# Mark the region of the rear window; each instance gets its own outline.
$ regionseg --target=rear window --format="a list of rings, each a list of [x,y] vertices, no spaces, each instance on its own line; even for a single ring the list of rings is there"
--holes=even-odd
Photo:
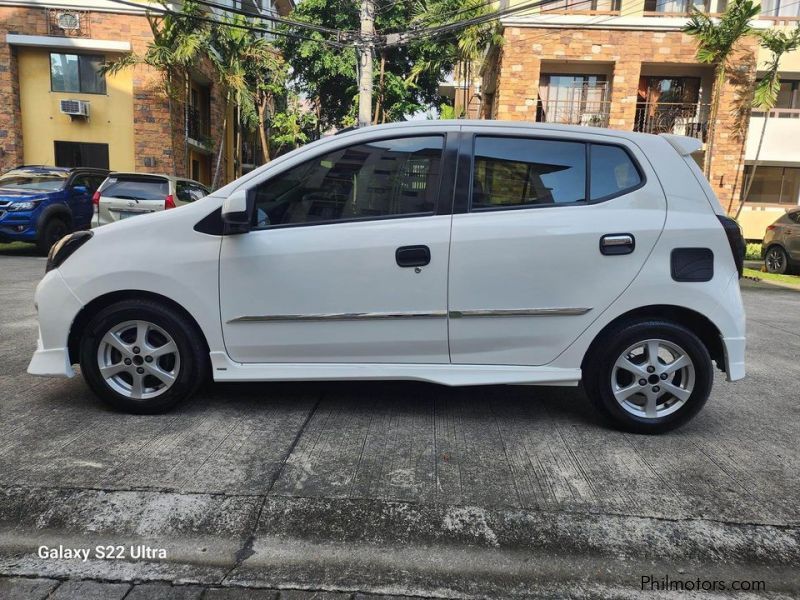
[[[168,181],[164,179],[152,178],[142,178],[118,177],[110,176],[101,190],[101,196],[133,200],[164,200],[169,193],[169,188]]]

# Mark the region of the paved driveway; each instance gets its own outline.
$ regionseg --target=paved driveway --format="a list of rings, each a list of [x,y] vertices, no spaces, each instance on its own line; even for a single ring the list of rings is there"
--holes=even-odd
[[[84,597],[69,586],[104,585],[109,597],[132,596],[131,582],[151,581],[188,597],[221,597],[255,587],[267,597],[275,590],[306,590],[427,596],[542,595],[636,596],[643,577],[765,580],[767,596],[800,593],[797,574],[800,564],[800,293],[776,289],[744,289],[748,318],[748,379],[732,385],[718,375],[710,401],[699,417],[681,430],[656,438],[611,431],[595,416],[580,390],[567,388],[498,387],[448,388],[410,383],[210,385],[193,401],[162,417],[113,414],[90,393],[80,377],[69,380],[31,378],[24,371],[37,338],[32,292],[44,269],[43,258],[0,256],[0,576],[0,597],[38,597],[54,589],[65,597]],[[163,548],[168,557],[84,560],[39,558],[38,546],[94,547],[102,543]]]

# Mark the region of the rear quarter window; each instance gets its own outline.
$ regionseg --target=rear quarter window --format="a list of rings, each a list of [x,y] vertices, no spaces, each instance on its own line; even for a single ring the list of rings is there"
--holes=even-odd
[[[627,152],[622,148],[617,146],[592,143],[590,147],[590,200],[594,202],[631,191],[640,186],[642,182],[642,178],[635,164]]]
[[[109,177],[101,191],[102,196],[116,198],[136,200],[163,200],[169,193],[169,186],[168,181],[164,179],[148,178],[144,179],[116,177]]]

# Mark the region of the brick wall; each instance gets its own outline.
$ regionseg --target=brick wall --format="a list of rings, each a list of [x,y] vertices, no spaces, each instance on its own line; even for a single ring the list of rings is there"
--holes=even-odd
[[[485,90],[491,94],[492,106],[486,110],[495,119],[535,121],[538,91],[542,61],[576,62],[581,61],[611,64],[609,128],[632,130],[635,119],[639,80],[643,64],[697,65],[695,41],[679,31],[667,32],[632,30],[557,29],[509,27],[505,30],[505,43],[497,54],[494,63],[487,68]],[[711,162],[711,183],[726,209],[741,188],[742,159],[746,130],[746,116],[737,111],[738,101],[750,88],[755,77],[755,61],[756,39],[744,41],[723,89]]]
[[[184,95],[182,82],[178,81],[173,94],[167,94],[163,73],[145,65],[134,66],[133,84],[134,106],[133,112],[135,169],[142,172],[163,172],[186,176],[186,149],[184,133]],[[20,113],[18,79],[14,49],[6,43],[6,34],[47,35],[46,11],[42,8],[12,7],[0,7],[0,150],[0,172],[24,162]],[[102,12],[93,12],[89,14],[91,38],[101,40],[129,41],[134,54],[143,55],[153,35],[145,16]],[[222,141],[222,100],[212,87],[212,140]],[[201,62],[197,70],[210,80],[211,71],[208,62]],[[222,160],[220,182],[225,183],[226,160]]]

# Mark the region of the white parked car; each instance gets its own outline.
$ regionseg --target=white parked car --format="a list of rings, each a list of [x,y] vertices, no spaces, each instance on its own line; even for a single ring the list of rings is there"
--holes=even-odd
[[[209,194],[208,189],[197,181],[167,175],[134,173],[112,172],[105,180],[95,193],[92,199],[95,209],[95,216],[91,226],[105,225],[126,218],[178,207],[197,200]]]
[[[35,375],[72,376],[77,362],[90,388],[116,408],[137,413],[162,412],[191,395],[210,374],[217,381],[330,380],[420,380],[450,385],[513,384],[583,385],[593,403],[620,427],[641,432],[662,432],[685,422],[700,410],[711,391],[714,362],[733,381],[744,377],[745,321],[739,286],[744,247],[739,228],[724,212],[690,154],[701,147],[696,139],[586,128],[479,121],[401,123],[367,128],[323,139],[284,156],[178,211],[164,211],[63,238],[51,252],[46,273],[36,292],[41,338],[28,370]]]

